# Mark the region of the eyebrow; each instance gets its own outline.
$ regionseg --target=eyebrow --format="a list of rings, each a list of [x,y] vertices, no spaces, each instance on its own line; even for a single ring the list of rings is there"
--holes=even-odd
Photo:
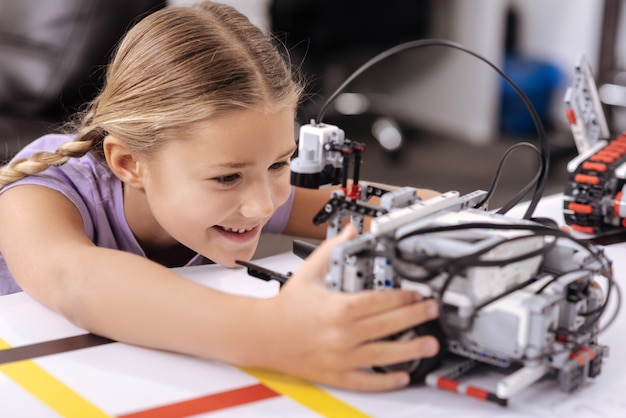
[[[248,162],[244,162],[242,163],[225,163],[217,164],[213,167],[220,169],[237,169],[244,168],[253,164]],[[285,159],[292,156],[295,152],[298,147],[294,144],[292,148],[288,151],[280,155],[276,160],[280,160]]]

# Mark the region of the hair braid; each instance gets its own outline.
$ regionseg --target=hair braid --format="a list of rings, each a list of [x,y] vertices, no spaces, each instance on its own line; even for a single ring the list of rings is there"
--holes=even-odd
[[[22,158],[14,160],[10,163],[0,168],[0,188],[4,186],[21,179],[28,175],[37,174],[52,166],[58,166],[64,164],[68,159],[81,157],[91,150],[96,142],[102,140],[105,135],[101,130],[94,129],[76,137],[75,141],[71,141],[61,144],[55,152],[38,152],[26,158]]]

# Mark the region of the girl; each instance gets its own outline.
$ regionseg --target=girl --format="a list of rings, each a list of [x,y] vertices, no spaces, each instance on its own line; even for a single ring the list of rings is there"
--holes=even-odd
[[[437,340],[426,336],[409,341],[384,342],[379,339],[436,317],[436,305],[409,291],[367,292],[346,295],[327,291],[323,282],[332,246],[355,235],[352,227],[320,246],[273,299],[256,299],[222,293],[182,278],[167,267],[214,262],[230,268],[252,257],[262,230],[323,239],[324,230],[313,226],[311,218],[329,197],[329,190],[294,190],[289,183],[289,161],[296,148],[293,136],[294,117],[301,90],[273,43],[243,16],[228,6],[206,1],[194,7],[167,8],[148,16],[134,27],[121,42],[107,72],[106,84],[98,97],[89,105],[74,136],[48,135],[33,142],[0,171],[0,251],[4,260],[0,265],[2,293],[23,290],[86,330],[120,341],[245,365],[267,367],[319,383],[362,390],[389,390],[409,383],[406,372],[370,373],[366,366],[392,364],[437,353]]]

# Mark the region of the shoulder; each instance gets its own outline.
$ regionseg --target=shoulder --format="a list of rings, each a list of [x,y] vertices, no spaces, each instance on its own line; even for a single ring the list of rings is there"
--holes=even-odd
[[[77,208],[83,219],[85,230],[90,238],[97,236],[108,237],[114,233],[105,232],[126,228],[117,224],[125,224],[123,206],[123,199],[122,188],[120,180],[112,174],[105,162],[90,152],[83,156],[78,158],[71,158],[63,164],[58,166],[51,166],[37,174],[31,174],[4,187],[0,193],[21,185],[39,185],[57,191],[66,197]],[[46,135],[30,143],[17,154],[13,159],[26,158],[39,152],[53,152],[62,144],[75,138],[71,135]],[[102,245],[111,245],[106,242]]]
[[[78,208],[84,217],[91,212],[97,212],[103,202],[107,202],[117,197],[121,188],[119,181],[110,171],[105,163],[90,152],[79,158],[71,158],[61,165],[57,166],[51,166],[37,174],[31,174],[4,187],[1,192],[20,185],[40,185],[57,191],[66,196]],[[27,158],[39,152],[55,152],[61,144],[75,140],[73,135],[51,134],[38,138],[24,147],[12,160]]]

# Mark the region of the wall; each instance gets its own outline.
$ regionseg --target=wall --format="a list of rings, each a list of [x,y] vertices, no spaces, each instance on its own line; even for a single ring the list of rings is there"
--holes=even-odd
[[[603,0],[474,0],[470,1],[457,0],[452,2],[446,16],[450,24],[441,35],[455,41],[483,55],[497,65],[501,65],[504,45],[506,12],[508,7],[513,7],[519,12],[519,52],[529,57],[545,60],[555,65],[561,70],[563,78],[554,95],[549,116],[556,126],[567,127],[562,100],[565,90],[572,80],[573,68],[580,54],[586,54],[593,67],[598,65],[603,6]],[[444,134],[478,144],[485,144],[497,138],[499,86],[498,79],[490,69],[468,62],[466,58],[450,54],[444,65],[439,65],[437,74],[417,80],[403,91],[404,99],[416,112],[414,116],[416,123]]]

